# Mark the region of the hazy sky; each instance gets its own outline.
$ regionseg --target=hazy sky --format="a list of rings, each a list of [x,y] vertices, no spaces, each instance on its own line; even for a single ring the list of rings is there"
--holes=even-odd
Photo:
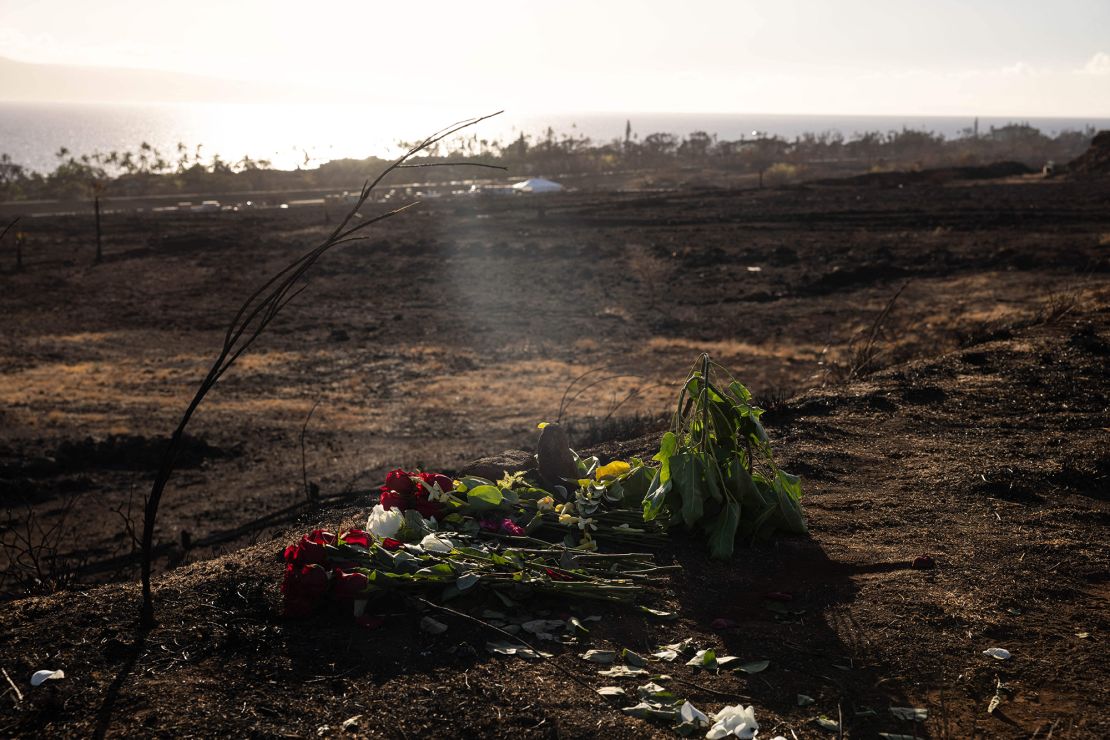
[[[1110,0],[784,0],[687,2],[644,0],[481,0],[415,3],[331,0],[280,2],[276,0],[101,0],[0,0],[0,55],[28,62],[149,68],[249,80],[291,82],[341,89],[367,101],[417,101],[525,111],[634,111],[925,114],[1043,116],[1110,116]]]

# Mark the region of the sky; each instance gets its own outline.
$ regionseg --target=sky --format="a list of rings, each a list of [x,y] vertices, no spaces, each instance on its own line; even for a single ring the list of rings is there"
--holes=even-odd
[[[710,0],[696,3],[655,0],[608,0],[423,2],[236,0],[101,0],[0,0],[0,56],[23,62],[163,70],[259,83],[267,96],[289,103],[309,91],[361,101],[435,104],[524,111],[626,111],[1110,117],[1110,0],[839,0]],[[48,100],[57,92],[45,88],[35,93]]]

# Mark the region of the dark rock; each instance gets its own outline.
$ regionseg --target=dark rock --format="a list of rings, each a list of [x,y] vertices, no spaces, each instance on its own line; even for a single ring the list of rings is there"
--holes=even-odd
[[[507,472],[511,473],[534,470],[537,465],[532,453],[522,450],[507,450],[497,455],[480,458],[465,465],[460,472],[460,476],[470,475],[495,481],[499,479]]]

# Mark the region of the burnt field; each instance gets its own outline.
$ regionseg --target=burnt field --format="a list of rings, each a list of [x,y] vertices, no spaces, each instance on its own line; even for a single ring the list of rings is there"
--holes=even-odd
[[[141,638],[133,633],[134,587],[121,584],[49,596],[31,594],[135,577],[131,535],[166,438],[214,357],[237,306],[259,283],[328,234],[323,211],[314,208],[214,214],[112,214],[104,219],[104,261],[94,266],[92,218],[28,218],[21,272],[5,239],[0,280],[0,501],[8,511],[3,531],[0,665],[21,675],[56,662],[87,683],[0,708],[0,731],[141,732],[308,734],[361,713],[363,734],[390,737],[463,734],[512,737],[669,736],[667,731],[608,710],[549,666],[458,654],[445,663],[422,652],[444,640],[481,642],[480,631],[462,622],[441,638],[422,634],[404,620],[363,636],[338,623],[292,628],[276,616],[277,552],[295,529],[357,521],[387,470],[400,466],[457,471],[473,458],[534,444],[536,423],[562,416],[576,445],[610,456],[651,455],[686,368],[702,350],[733,370],[768,408],[767,425],[787,468],[803,476],[812,535],[741,550],[733,564],[711,563],[681,539],[667,556],[684,565],[663,596],[681,616],[666,626],[615,613],[594,637],[639,648],[696,634],[747,660],[770,659],[775,669],[749,678],[696,676],[683,666],[668,667],[701,703],[755,703],[764,734],[819,735],[814,716],[842,714],[846,737],[898,732],[936,737],[1093,737],[1106,733],[1107,582],[1107,360],[1110,343],[1110,182],[1017,178],[997,181],[844,183],[761,190],[692,189],[646,193],[571,193],[535,198],[441,198],[380,224],[365,241],[331,252],[309,275],[306,289],[208,397],[162,505],[157,534],[162,608],[183,617]],[[379,692],[417,697],[422,709],[393,726],[373,698]],[[930,721],[908,728],[890,720],[888,705],[930,707]],[[762,593],[792,591],[798,607],[785,618],[764,608]],[[985,713],[998,681],[1010,684],[1001,713]],[[567,386],[590,369],[598,383],[572,399]],[[193,623],[191,601],[212,603],[212,624]],[[1006,646],[1015,658],[998,664],[980,652]],[[256,708],[297,706],[295,722]],[[934,572],[909,569],[923,553],[937,560]],[[719,633],[708,625],[721,616],[740,624]],[[554,658],[591,678],[568,653]],[[798,693],[814,696],[816,706],[798,708]],[[152,698],[169,691],[173,712]],[[215,664],[227,680],[212,684]]]

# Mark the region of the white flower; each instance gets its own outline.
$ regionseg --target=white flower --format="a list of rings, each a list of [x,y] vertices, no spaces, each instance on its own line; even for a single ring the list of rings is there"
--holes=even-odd
[[[703,726],[707,726],[709,723],[708,717],[687,700],[682,706],[680,710],[680,717],[683,723],[691,723],[698,727]]]
[[[759,728],[754,713],[754,706],[743,707],[742,705],[726,706],[714,716],[714,723],[705,736],[709,740],[721,740],[732,735],[743,740],[752,740]]]
[[[421,540],[420,545],[423,549],[429,552],[442,553],[450,553],[453,549],[453,543],[448,539],[440,537],[434,534],[428,534]]]
[[[371,511],[367,523],[366,530],[378,538],[382,539],[395,536],[404,524],[404,514],[398,509],[387,510],[380,504],[376,504]]]

